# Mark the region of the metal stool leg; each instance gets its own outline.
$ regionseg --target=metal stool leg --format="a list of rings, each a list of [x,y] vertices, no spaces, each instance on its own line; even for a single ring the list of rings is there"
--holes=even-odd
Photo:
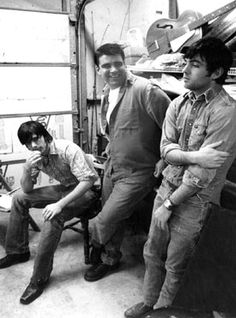
[[[83,220],[81,220],[81,224],[83,229],[84,248],[84,252],[85,264],[90,264],[90,254],[89,237],[89,220],[87,218],[83,218]]]

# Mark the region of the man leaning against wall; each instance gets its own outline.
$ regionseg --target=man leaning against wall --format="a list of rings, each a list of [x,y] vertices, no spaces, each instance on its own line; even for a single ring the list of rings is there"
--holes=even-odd
[[[126,68],[124,52],[120,45],[113,43],[107,43],[98,48],[95,53],[96,67],[99,74],[106,83],[103,93],[101,107],[101,122],[102,128],[108,139],[108,144],[106,149],[107,159],[105,165],[105,169],[103,185],[103,209],[94,220],[92,231],[92,247],[91,257],[92,265],[85,274],[85,280],[90,281],[97,281],[119,266],[121,257],[120,249],[124,232],[125,221],[131,216],[136,206],[147,194],[151,192],[156,182],[153,174],[155,165],[160,157],[159,147],[163,120],[170,101],[166,93],[148,79],[131,74]]]
[[[144,248],[145,270],[144,285],[144,300],[128,309],[125,313],[125,318],[140,318],[152,312],[153,308],[163,308],[171,306],[179,289],[184,274],[209,213],[209,206],[213,204],[219,204],[221,190],[224,184],[227,172],[236,156],[236,102],[223,88],[227,73],[232,63],[232,53],[220,39],[210,37],[206,37],[193,44],[185,54],[186,64],[183,71],[184,86],[190,91],[172,101],[167,111],[163,127],[163,133],[161,143],[161,153],[167,165],[163,172],[163,179],[154,202],[153,213],[148,239]]]

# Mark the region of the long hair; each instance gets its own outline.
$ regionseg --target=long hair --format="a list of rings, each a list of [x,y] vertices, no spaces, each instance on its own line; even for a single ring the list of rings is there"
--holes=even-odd
[[[36,121],[29,121],[22,123],[18,130],[18,137],[22,145],[23,144],[24,145],[32,142],[32,136],[35,135],[39,137],[43,136],[44,137],[46,142],[50,143],[53,139],[53,138],[42,124]]]

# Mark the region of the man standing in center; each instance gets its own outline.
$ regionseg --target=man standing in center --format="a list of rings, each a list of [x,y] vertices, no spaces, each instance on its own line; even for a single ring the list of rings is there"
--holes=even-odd
[[[92,245],[91,258],[92,266],[87,271],[84,278],[88,281],[95,281],[101,279],[110,271],[118,267],[121,256],[120,248],[124,233],[124,221],[131,216],[136,206],[147,194],[151,192],[156,182],[153,173],[156,163],[160,157],[160,142],[162,125],[170,99],[156,84],[147,79],[133,75],[126,69],[124,52],[120,45],[113,43],[107,43],[98,48],[95,54],[95,60],[98,73],[107,84],[104,89],[101,104],[101,127],[109,141],[106,151],[107,157],[103,185],[103,209],[94,220],[92,231]]]

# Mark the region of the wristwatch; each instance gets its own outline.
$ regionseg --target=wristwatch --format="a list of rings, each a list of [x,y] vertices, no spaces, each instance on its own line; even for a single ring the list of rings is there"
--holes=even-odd
[[[171,199],[166,199],[163,204],[166,208],[168,210],[172,211],[172,210],[174,206],[174,204],[169,200]]]

